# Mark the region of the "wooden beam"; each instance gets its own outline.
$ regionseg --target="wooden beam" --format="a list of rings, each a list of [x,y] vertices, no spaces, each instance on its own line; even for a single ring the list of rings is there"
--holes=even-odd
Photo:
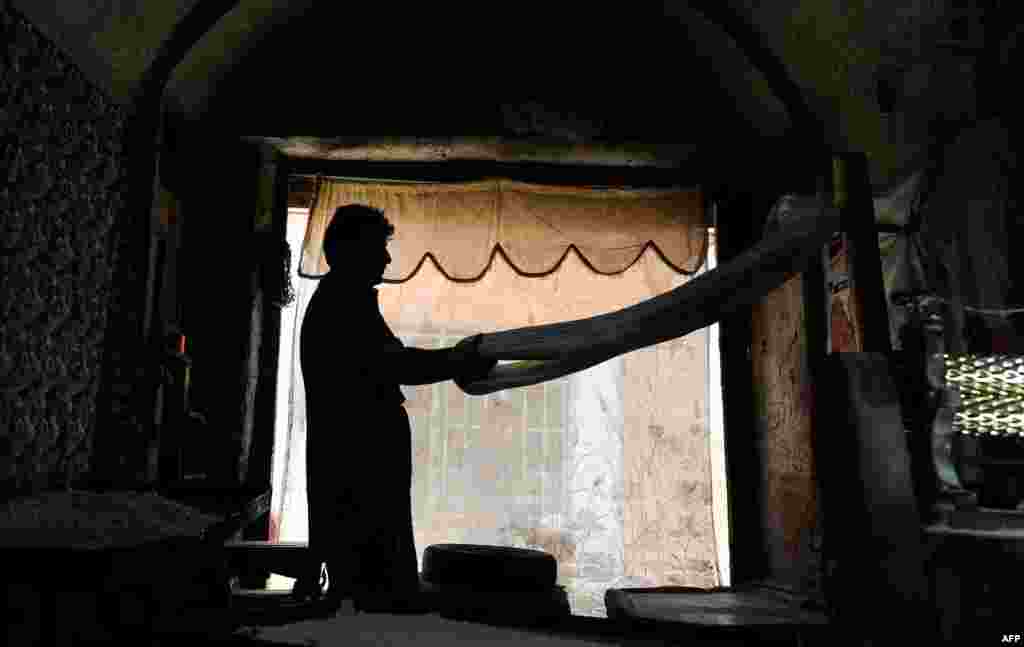
[[[728,4],[714,0],[693,0],[685,4],[715,24],[733,40],[750,62],[763,76],[779,100],[785,107],[794,126],[792,142],[806,147],[811,151],[818,148],[825,149],[827,145],[827,137],[821,120],[810,107],[799,85],[794,81],[782,60],[765,42],[754,25]]]
[[[288,208],[311,208],[315,197],[315,177],[355,178],[369,180],[393,180],[415,182],[466,182],[498,177],[530,183],[566,186],[625,186],[639,188],[671,188],[701,185],[705,173],[697,173],[695,163],[672,168],[658,167],[618,167],[504,162],[484,160],[464,160],[445,162],[374,162],[289,159],[288,164]]]
[[[466,182],[498,177],[524,182],[572,186],[620,186],[657,188],[688,187],[699,185],[701,177],[695,164],[688,163],[669,168],[661,167],[595,166],[539,163],[517,163],[486,160],[455,160],[447,162],[382,162],[303,160],[289,159],[289,172],[292,177],[313,177],[317,175],[328,177],[431,182]]]
[[[260,145],[271,145],[288,158],[315,161],[408,162],[434,163],[461,160],[476,160],[512,163],[546,163],[566,165],[652,167],[671,168],[692,158],[700,148],[696,143],[617,141],[612,139],[596,140],[596,136],[580,137],[521,134],[491,136],[440,136],[418,137],[403,136],[373,137],[299,137],[243,136],[243,140]]]

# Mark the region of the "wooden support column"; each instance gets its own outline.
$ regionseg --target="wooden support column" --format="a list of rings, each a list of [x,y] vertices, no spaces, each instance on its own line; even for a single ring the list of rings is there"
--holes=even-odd
[[[804,330],[809,370],[813,381],[817,374],[821,359],[829,352],[830,330],[831,297],[827,279],[828,275],[829,259],[828,245],[824,245],[818,254],[811,258],[802,274]],[[832,188],[829,175],[823,174],[819,180],[818,197],[826,204],[832,204]]]
[[[929,615],[920,514],[911,480],[911,463],[900,410],[899,392],[890,367],[891,341],[866,157],[857,153],[832,156],[819,188],[822,198],[841,208],[842,230],[851,246],[851,279],[864,352],[835,352],[827,344],[831,296],[826,271],[831,262],[825,249],[820,262],[812,262],[803,276],[808,362],[815,390],[813,423],[818,477],[821,483],[825,528],[825,595],[838,630],[858,644],[889,643],[892,623],[906,623],[923,640],[935,639],[934,618]],[[864,624],[865,614],[887,620]]]
[[[864,153],[846,153],[833,157],[834,191],[840,210],[843,231],[849,243],[849,259],[852,266],[851,281],[855,306],[855,314],[862,337],[861,351],[887,353],[892,350],[887,305],[882,273],[877,231],[867,157]]]
[[[752,381],[751,349],[752,329],[751,308],[747,307],[721,319],[720,351],[722,366],[723,415],[726,452],[726,470],[728,483],[731,571],[733,585],[763,577],[768,571],[767,549],[760,505],[764,480],[764,465],[758,450],[754,420],[754,397]],[[766,194],[746,192],[719,203],[719,265],[725,264],[756,243],[773,200]]]
[[[254,411],[255,415],[245,483],[248,490],[270,490],[276,412],[277,374],[280,344],[281,309],[265,299],[262,311],[261,341],[259,348],[259,380],[257,385]],[[264,156],[261,174],[273,181],[273,192],[269,197],[270,203],[261,206],[270,210],[265,234],[277,241],[286,240],[288,197],[288,170],[286,161],[280,154],[270,157]],[[247,526],[243,534],[245,540],[265,541],[269,539],[269,513]],[[280,271],[275,267],[267,267],[266,271]],[[267,574],[262,574],[262,581],[266,579]],[[299,250],[292,250],[292,254],[297,254]]]
[[[831,350],[831,291],[827,280],[830,264],[829,245],[824,245],[818,256],[810,260],[801,278],[803,330],[805,357],[800,360],[806,371],[805,381],[810,385],[810,427],[815,479],[819,500],[817,504],[819,519],[816,523],[823,539],[817,566],[820,570],[819,592],[829,603],[834,598],[833,581],[830,574],[835,561],[832,547],[838,538],[832,530],[831,519],[841,516],[842,501],[835,495],[834,490],[840,490],[847,485],[830,473],[823,458],[835,441],[828,432],[829,422],[824,381],[826,359]],[[831,157],[824,152],[819,159],[819,174],[815,179],[817,195],[827,204],[834,205],[834,193]]]
[[[238,303],[240,309],[237,315],[244,323],[238,331],[239,338],[243,339],[240,349],[238,407],[235,413],[240,417],[229,447],[233,486],[240,486],[246,482],[255,421],[256,393],[259,380],[259,360],[265,302],[260,274],[260,268],[263,258],[261,202],[259,192],[259,176],[262,170],[262,158],[254,146],[237,144],[238,148],[235,197],[224,199],[225,208],[230,203],[236,207],[239,217],[236,227],[246,252],[238,257],[240,265],[237,269],[238,287],[245,295]]]

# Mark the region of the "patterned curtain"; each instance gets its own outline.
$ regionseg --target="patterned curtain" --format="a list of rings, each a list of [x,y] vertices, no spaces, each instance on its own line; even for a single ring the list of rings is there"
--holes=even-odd
[[[707,243],[703,203],[700,189],[646,189],[554,187],[499,179],[461,183],[402,183],[319,179],[316,197],[302,247],[301,275],[317,279],[330,269],[322,253],[322,239],[336,207],[355,202],[382,209],[398,230],[390,247],[393,259],[384,278],[391,283],[411,280],[430,257],[443,276],[454,282],[480,281],[494,255],[503,255],[518,275],[541,277],[557,270],[571,247],[595,273],[609,275],[621,273],[630,267],[650,245],[654,247],[663,261],[678,273],[692,274],[702,266]]]

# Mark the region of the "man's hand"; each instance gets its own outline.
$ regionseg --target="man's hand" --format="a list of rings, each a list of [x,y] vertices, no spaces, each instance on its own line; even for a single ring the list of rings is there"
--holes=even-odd
[[[460,381],[471,382],[485,378],[498,363],[498,360],[485,358],[480,355],[478,347],[483,334],[478,334],[462,340],[453,348],[452,356]]]

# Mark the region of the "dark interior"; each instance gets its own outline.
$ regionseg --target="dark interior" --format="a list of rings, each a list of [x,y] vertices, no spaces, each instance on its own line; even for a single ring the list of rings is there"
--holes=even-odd
[[[180,1],[152,10],[130,1],[89,9],[58,0],[5,0],[0,8],[0,160],[0,354],[0,492],[5,502],[66,490],[152,492],[222,517],[224,541],[263,541],[267,532],[280,311],[272,303],[288,206],[309,206],[314,175],[452,181],[498,176],[566,185],[699,186],[717,207],[720,266],[757,244],[772,205],[784,194],[833,195],[833,158],[852,168],[842,226],[854,249],[863,343],[854,356],[885,358],[895,378],[883,397],[862,406],[863,389],[841,386],[887,372],[870,360],[841,361],[830,352],[820,263],[801,272],[806,365],[816,387],[813,443],[783,431],[769,435],[757,400],[770,385],[756,383],[759,333],[781,314],[768,300],[721,319],[722,366],[730,505],[732,577],[736,587],[780,580],[827,606],[830,627],[892,638],[857,610],[865,599],[891,601],[870,613],[921,624],[921,633],[948,641],[1020,631],[1003,622],[1020,568],[1022,446],[1016,433],[956,440],[961,490],[937,486],[928,439],[934,414],[925,377],[930,352],[1020,356],[1024,316],[985,316],[965,306],[1013,309],[1024,302],[1016,189],[1019,100],[1011,93],[1018,32],[1006,2],[783,2],[534,3],[453,7],[315,2]],[[949,307],[940,313],[942,346],[912,325],[902,350],[894,352],[887,331],[893,303],[883,298],[873,201],[920,171],[922,218],[895,230],[924,230],[949,257],[927,272]],[[928,585],[912,595],[909,575],[886,577],[885,560],[859,556],[858,537],[919,564]],[[826,552],[794,547],[789,523],[819,505]],[[896,454],[908,456],[914,491],[869,461]],[[634,635],[613,622],[578,619],[567,634]],[[818,494],[779,498],[774,487],[793,474],[809,480]],[[878,512],[897,499],[919,516],[908,529]],[[905,421],[894,437],[878,416],[895,396]],[[850,433],[835,432],[829,406],[850,408]],[[257,588],[270,571],[260,564],[239,575],[241,585]],[[922,528],[952,520],[962,531],[921,536]],[[165,350],[178,331],[187,337],[186,359]],[[772,467],[781,455],[796,457],[784,475]],[[802,541],[819,530],[794,526]]]

